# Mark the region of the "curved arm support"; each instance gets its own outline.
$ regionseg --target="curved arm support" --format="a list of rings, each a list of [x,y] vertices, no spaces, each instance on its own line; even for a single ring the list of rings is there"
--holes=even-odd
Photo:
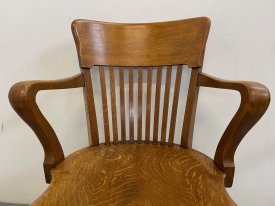
[[[234,163],[234,155],[237,148],[239,144],[243,138],[248,132],[257,122],[262,116],[268,108],[270,101],[270,94],[268,89],[263,85],[259,83],[254,82],[238,81],[228,81],[216,78],[206,74],[200,73],[198,77],[198,86],[210,87],[217,88],[235,90],[239,92],[241,96],[241,102],[238,110],[224,132],[218,145],[216,151],[214,160],[218,167],[225,172],[225,187],[231,187],[233,182],[234,172],[235,168]]]
[[[45,155],[44,162],[44,171],[47,184],[51,182],[51,175],[50,170],[60,163],[64,158],[64,154],[62,148],[56,135],[53,129],[41,112],[36,102],[36,94],[41,90],[63,89],[80,87],[84,87],[84,81],[81,73],[80,74],[69,78],[59,80],[43,81],[38,80],[36,81],[25,81],[17,83],[10,88],[9,95],[9,99],[10,103],[19,116],[30,126],[37,136],[43,147]]]

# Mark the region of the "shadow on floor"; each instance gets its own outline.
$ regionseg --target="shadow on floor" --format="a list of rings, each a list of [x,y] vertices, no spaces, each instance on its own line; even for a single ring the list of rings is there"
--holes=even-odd
[[[1,203],[0,201],[0,206],[28,206],[25,204],[20,204],[6,203]]]

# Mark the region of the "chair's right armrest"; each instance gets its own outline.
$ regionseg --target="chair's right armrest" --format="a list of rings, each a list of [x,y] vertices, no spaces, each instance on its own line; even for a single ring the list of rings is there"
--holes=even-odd
[[[259,83],[255,82],[241,81],[232,81],[220,79],[203,73],[200,73],[198,77],[198,86],[209,87],[223,89],[235,90],[239,92],[241,96],[241,102],[238,110],[232,119],[224,132],[218,145],[216,151],[214,160],[218,167],[225,172],[225,186],[230,187],[232,186],[235,168],[234,160],[234,156],[238,146],[244,137],[248,132],[257,122],[262,116],[268,108],[270,101],[270,93],[268,89],[263,85]]]
[[[50,170],[60,163],[64,158],[64,154],[62,148],[56,135],[53,129],[41,112],[35,100],[36,98],[36,94],[41,90],[64,89],[71,88],[84,87],[84,80],[82,74],[80,74],[75,76],[68,78],[57,80],[44,81],[40,80],[34,81],[25,81],[17,83],[10,88],[9,95],[9,101],[13,108],[20,117],[30,126],[37,136],[43,147],[45,155],[44,162],[44,171],[47,184],[51,182],[51,175]]]

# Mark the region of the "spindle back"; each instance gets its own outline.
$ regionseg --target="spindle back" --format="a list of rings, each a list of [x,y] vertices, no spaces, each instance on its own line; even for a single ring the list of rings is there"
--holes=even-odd
[[[72,23],[72,30],[76,44],[80,65],[85,81],[84,92],[89,134],[92,145],[99,145],[100,135],[104,136],[106,144],[125,142],[133,143],[141,141],[173,145],[176,135],[180,135],[181,139],[180,144],[185,147],[191,147],[195,112],[198,92],[197,77],[202,67],[205,47],[210,26],[209,18],[201,17],[190,19],[157,23],[126,24],[122,23],[110,23],[87,20],[77,20]],[[182,112],[178,115],[178,106],[186,108]],[[175,133],[176,128],[182,128],[181,134]],[[187,89],[183,89],[182,82],[187,83]],[[105,134],[100,133],[101,124]],[[179,100],[186,100],[179,106]],[[183,92],[186,97],[180,97]],[[102,108],[98,108],[99,101]],[[99,98],[96,93],[101,93]]]

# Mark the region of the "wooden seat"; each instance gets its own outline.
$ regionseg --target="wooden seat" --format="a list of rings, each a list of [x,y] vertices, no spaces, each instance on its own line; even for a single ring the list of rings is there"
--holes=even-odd
[[[234,155],[239,144],[245,135],[264,114],[270,102],[269,90],[262,84],[251,82],[222,80],[202,73],[204,53],[211,21],[205,17],[166,22],[131,24],[101,22],[89,20],[77,20],[72,23],[72,30],[78,54],[81,73],[66,79],[47,81],[26,81],[17,83],[10,89],[9,98],[11,105],[20,116],[33,130],[39,139],[45,152],[44,167],[46,182],[50,184],[48,188],[32,205],[173,205],[235,205],[226,192],[225,187],[232,187],[235,168]],[[36,94],[41,90],[78,88],[83,87],[86,110],[88,134],[91,146],[80,150],[65,158],[61,145],[53,129],[41,112],[35,101]],[[192,143],[197,101],[200,87],[208,87],[235,90],[241,94],[240,107],[225,130],[217,147],[214,160],[192,149]],[[182,82],[187,84],[185,91]]]
[[[191,149],[184,149],[178,146],[172,147],[148,144],[120,144],[115,146],[113,145],[108,146],[102,145],[98,147],[88,147],[80,150],[69,156],[52,171],[52,181],[51,185],[43,195],[35,201],[33,205],[39,205],[43,206],[52,205],[156,205],[235,205],[226,192],[223,181],[224,175],[215,165],[211,159],[201,153]]]

